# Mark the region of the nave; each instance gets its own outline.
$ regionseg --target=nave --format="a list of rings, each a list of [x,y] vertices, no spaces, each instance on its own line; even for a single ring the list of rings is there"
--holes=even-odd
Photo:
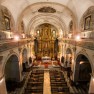
[[[28,78],[28,80],[26,86],[26,88],[25,86],[22,94],[60,94],[58,93],[63,94],[70,93],[70,91],[66,81],[65,80],[63,73],[62,74],[59,70],[58,72],[57,69],[42,69],[44,70],[40,69],[34,68],[30,74]]]
[[[61,66],[57,65],[56,66],[50,65],[47,66],[49,67],[45,67],[45,63],[44,66],[40,63],[39,65],[34,65],[30,68],[25,77],[26,77],[24,84],[20,89],[19,92],[16,92],[16,91],[13,93],[14,92],[8,94],[74,94],[76,94],[74,93],[79,94],[89,94],[86,92],[88,92],[86,87],[82,87],[81,85],[71,85],[68,78],[67,77],[67,72],[62,70]]]

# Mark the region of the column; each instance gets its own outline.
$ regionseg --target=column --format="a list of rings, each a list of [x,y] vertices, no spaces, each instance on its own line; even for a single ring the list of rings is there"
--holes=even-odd
[[[0,94],[7,94],[6,86],[5,82],[5,78],[3,72],[2,73],[3,68],[4,67],[2,67],[4,63],[3,60],[4,59],[3,56],[0,56]],[[4,66],[5,66],[5,65],[4,64]]]
[[[19,54],[19,71],[20,77],[19,81],[22,81],[23,80],[22,71],[22,48],[18,48]]]
[[[0,79],[0,94],[7,94],[7,92],[5,83],[5,79],[6,78],[2,77]]]
[[[94,77],[92,76],[90,81],[89,92],[87,93],[91,94],[94,94]]]

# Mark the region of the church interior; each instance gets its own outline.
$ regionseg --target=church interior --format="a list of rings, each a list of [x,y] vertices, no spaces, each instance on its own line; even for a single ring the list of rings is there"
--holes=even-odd
[[[0,94],[94,94],[94,38],[94,0],[0,0]]]

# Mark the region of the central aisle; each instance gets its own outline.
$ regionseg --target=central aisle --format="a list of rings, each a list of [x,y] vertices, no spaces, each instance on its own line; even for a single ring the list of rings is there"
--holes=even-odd
[[[43,94],[51,94],[51,90],[50,81],[50,77],[49,70],[44,70],[44,88],[43,86],[44,90],[43,88]]]

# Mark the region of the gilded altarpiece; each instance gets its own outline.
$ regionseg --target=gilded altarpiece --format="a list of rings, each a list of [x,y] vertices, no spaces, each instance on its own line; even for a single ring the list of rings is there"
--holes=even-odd
[[[38,30],[36,31],[37,35],[37,36],[39,47],[37,56],[41,58],[41,57],[46,56],[48,56],[52,58],[53,56],[54,58],[54,43],[56,35],[56,32],[51,29],[52,26],[49,24],[42,24]]]

